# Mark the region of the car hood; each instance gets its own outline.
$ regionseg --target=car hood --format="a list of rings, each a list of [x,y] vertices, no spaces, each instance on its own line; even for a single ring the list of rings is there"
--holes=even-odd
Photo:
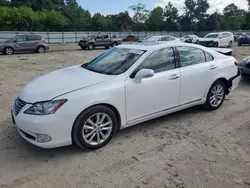
[[[216,38],[200,38],[199,41],[205,42],[214,41],[218,41],[218,39]]]
[[[117,76],[111,75],[106,75],[93,72],[83,68],[79,65],[59,70],[46,74],[34,80],[28,84],[21,90],[17,96],[18,97],[27,102],[33,103],[36,102],[50,100],[60,95],[80,89],[81,89],[107,81],[115,78]]]

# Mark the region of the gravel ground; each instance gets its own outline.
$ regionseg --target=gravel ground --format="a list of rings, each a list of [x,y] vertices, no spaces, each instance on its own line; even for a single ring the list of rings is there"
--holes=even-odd
[[[24,141],[18,134],[11,120],[10,109],[16,93],[26,84],[38,76],[57,69],[86,62],[104,50],[84,51],[80,50],[76,44],[69,44],[58,46],[52,46],[50,51],[44,54],[18,54],[10,56],[0,55],[0,180],[0,188],[15,187],[23,188],[34,187],[53,187],[114,188],[184,188],[250,188],[250,120],[248,116],[250,112],[250,80],[242,79],[238,88],[227,97],[222,107],[218,111],[207,112],[197,107],[192,108],[137,125],[119,132],[107,146],[96,151],[82,151],[75,146],[71,146],[48,150],[38,148]],[[250,54],[250,47],[235,47],[236,57],[240,59]]]

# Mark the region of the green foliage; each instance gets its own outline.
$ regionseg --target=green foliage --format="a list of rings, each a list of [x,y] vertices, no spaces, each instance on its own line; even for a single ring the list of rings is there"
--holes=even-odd
[[[179,19],[178,9],[175,7],[169,2],[166,6],[164,10],[164,14],[165,26],[164,28],[167,30],[179,30],[180,28],[180,24],[178,23]]]
[[[20,7],[12,7],[14,8],[6,7],[0,7],[0,21],[1,29],[4,30],[25,30],[29,31],[30,30],[47,30],[47,28],[58,30],[62,29],[64,25],[68,24],[68,19],[66,18],[60,13],[54,10],[50,10],[34,11],[29,7],[22,6]]]
[[[146,30],[155,31],[160,31],[164,29],[163,13],[163,9],[160,7],[156,7],[158,8],[153,9],[149,15],[149,16],[145,23],[147,28],[149,28]]]
[[[127,31],[131,30],[138,31],[146,30],[155,31],[164,31],[162,30],[173,31],[179,30],[186,31],[205,31],[228,30],[250,29],[250,8],[248,12],[238,8],[235,4],[231,4],[225,7],[222,14],[216,12],[209,15],[207,11],[209,8],[208,0],[185,0],[184,13],[180,15],[177,8],[173,6],[170,2],[163,8],[159,7],[154,8],[152,11],[147,10],[145,5],[140,3],[128,7],[133,13],[133,17],[130,17],[128,11],[122,12],[116,14],[104,15],[97,13],[91,16],[90,12],[78,5],[77,0],[0,0],[0,30],[5,30],[44,31],[48,30],[55,31],[70,31],[83,30],[106,31]],[[247,0],[250,6],[250,0]]]

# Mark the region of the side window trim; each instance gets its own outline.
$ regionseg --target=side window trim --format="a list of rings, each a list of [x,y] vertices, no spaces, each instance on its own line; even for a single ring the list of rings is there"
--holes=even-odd
[[[157,51],[156,49],[155,51],[154,51],[149,54],[148,55],[139,65],[135,68],[129,76],[129,78],[133,79],[135,75],[139,70],[137,72],[137,69],[145,60],[146,59],[151,55]],[[177,64],[178,64],[178,60],[177,60],[175,47],[165,47],[167,48],[171,48],[173,52],[174,57],[175,69],[178,68],[179,68]],[[157,50],[162,50],[166,48],[161,48],[163,49],[159,49]],[[164,70],[166,71],[161,71],[163,72],[168,71],[170,70]],[[162,72],[158,72],[154,74],[160,73]]]
[[[212,61],[214,61],[214,57],[209,53],[205,51],[203,51],[204,53],[206,63],[207,62],[211,62],[207,60],[207,58],[206,54],[210,55],[212,57]]]

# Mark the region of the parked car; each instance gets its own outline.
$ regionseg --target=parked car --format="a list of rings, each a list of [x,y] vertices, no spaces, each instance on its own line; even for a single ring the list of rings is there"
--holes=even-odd
[[[108,35],[101,35],[99,36],[91,35],[86,38],[82,38],[78,43],[78,44],[83,50],[87,49],[92,50],[96,47],[104,46],[107,50],[110,47],[116,46],[120,44],[121,44],[121,39],[116,37],[112,38]]]
[[[166,35],[164,36],[153,36],[144,38],[142,41],[139,42],[151,42],[164,41],[162,42],[167,41],[179,41],[181,40],[177,38],[172,36]]]
[[[232,33],[230,32],[220,32],[218,33],[210,33],[208,34],[204,37],[199,39],[199,44],[208,47],[232,47],[233,41],[234,41],[234,37]]]
[[[31,34],[32,35],[19,35],[6,41],[2,43],[0,43],[0,52],[4,53],[2,54],[10,55],[16,52],[33,51],[41,53],[43,53],[47,50],[49,49],[48,41],[43,37],[39,35],[35,35]]]
[[[246,44],[250,45],[250,34],[246,34],[245,36],[241,36],[238,40],[238,46],[241,46],[242,44]]]
[[[138,40],[139,38],[136,36],[132,35],[128,35],[127,37],[122,40],[125,41],[134,41],[134,42]]]
[[[239,63],[239,67],[241,71],[243,77],[250,77],[250,56],[249,56],[245,58]]]
[[[88,63],[63,69],[41,76],[24,87],[17,95],[12,108],[13,121],[16,123],[18,132],[24,139],[37,146],[44,148],[51,148],[68,145],[75,143],[82,148],[97,149],[107,144],[118,130],[161,116],[193,106],[200,105],[209,110],[216,110],[221,106],[226,95],[237,87],[241,77],[235,58],[231,56],[225,56],[212,49],[192,44],[177,42],[154,42],[154,46],[143,43],[117,46],[106,51]]]
[[[198,44],[199,42],[199,37],[196,35],[185,35],[187,36],[183,36],[180,40],[183,42],[189,43],[193,43]]]
[[[248,33],[244,32],[236,32],[234,35],[234,41],[238,41],[240,37],[244,36]]]

